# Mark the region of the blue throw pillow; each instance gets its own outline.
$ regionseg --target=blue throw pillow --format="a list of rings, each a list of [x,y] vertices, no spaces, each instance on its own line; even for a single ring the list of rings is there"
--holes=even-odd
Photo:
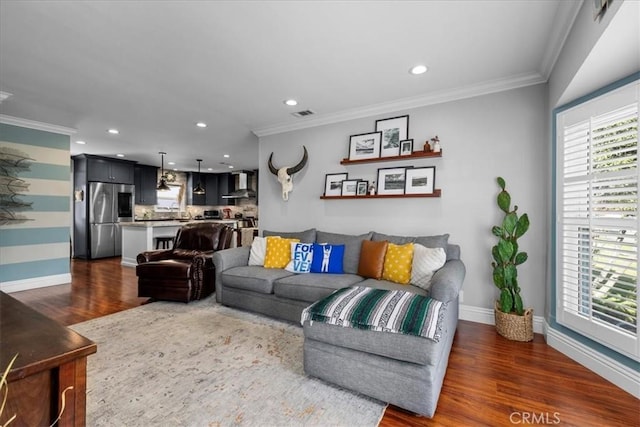
[[[322,273],[343,274],[343,260],[345,248],[345,245],[313,244],[313,257],[311,267],[311,272],[316,273]]]
[[[311,270],[311,266],[313,254],[313,244],[307,243],[291,243],[291,260],[285,268],[285,270],[296,273],[309,273]]]

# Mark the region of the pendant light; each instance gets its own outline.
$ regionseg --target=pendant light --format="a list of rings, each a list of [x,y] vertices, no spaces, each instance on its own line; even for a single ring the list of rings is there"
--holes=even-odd
[[[164,173],[164,156],[167,152],[159,152],[160,155],[161,153],[161,175],[157,188],[158,191],[169,191],[171,190],[169,186],[167,185],[166,181],[166,177]]]
[[[202,187],[201,182],[201,177],[200,168],[202,160],[203,159],[196,159],[198,163],[198,182],[197,186],[193,189],[193,194],[200,195],[204,195],[206,190]]]

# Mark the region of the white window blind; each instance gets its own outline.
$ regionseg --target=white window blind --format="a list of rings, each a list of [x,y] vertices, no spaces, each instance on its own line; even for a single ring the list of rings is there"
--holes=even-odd
[[[557,269],[557,318],[558,322],[639,361],[640,359],[637,316],[638,238],[639,219],[638,212],[638,83],[636,82],[559,113],[556,122],[557,147],[556,202],[558,217],[556,239]]]

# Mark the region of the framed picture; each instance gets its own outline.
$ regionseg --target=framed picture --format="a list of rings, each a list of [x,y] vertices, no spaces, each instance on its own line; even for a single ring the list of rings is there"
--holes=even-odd
[[[357,193],[357,187],[359,180],[353,180],[355,179],[349,180],[348,179],[342,181],[341,193],[342,196],[355,196]]]
[[[382,133],[380,157],[398,156],[400,152],[400,141],[407,140],[409,127],[409,116],[407,115],[386,119],[376,120],[376,126],[375,130]]]
[[[335,173],[331,174],[325,174],[325,187],[324,196],[340,196],[342,192],[342,182],[348,178],[348,173]]]
[[[406,170],[406,175],[405,194],[430,194],[434,192],[435,184],[435,166],[412,168]]]
[[[382,136],[382,132],[373,132],[369,133],[354,135],[350,136],[349,160],[355,160],[376,158],[380,157],[380,147]]]
[[[406,139],[408,140],[404,140],[400,141],[400,154],[401,156],[410,155],[413,153],[413,139]]]
[[[405,188],[405,178],[406,168],[402,167],[398,167],[394,168],[382,168],[378,169],[378,181],[377,195],[399,195],[404,194]]]
[[[368,187],[368,181],[364,180],[359,180],[357,186],[357,195],[360,196],[367,195]]]

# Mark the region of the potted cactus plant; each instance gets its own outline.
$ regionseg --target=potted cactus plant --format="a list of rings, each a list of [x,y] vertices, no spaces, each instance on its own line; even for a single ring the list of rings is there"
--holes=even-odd
[[[515,205],[511,208],[511,196],[506,190],[506,183],[502,177],[498,177],[497,182],[501,189],[497,197],[497,204],[500,210],[504,212],[504,217],[501,224],[493,227],[492,232],[498,239],[497,244],[493,246],[492,251],[493,282],[500,291],[499,298],[496,302],[494,310],[496,327],[498,333],[508,339],[520,341],[531,341],[533,337],[533,309],[525,309],[520,293],[517,270],[518,266],[527,261],[528,257],[527,253],[519,250],[518,239],[524,235],[529,228],[529,219],[526,213],[519,216],[517,212],[519,206]]]

